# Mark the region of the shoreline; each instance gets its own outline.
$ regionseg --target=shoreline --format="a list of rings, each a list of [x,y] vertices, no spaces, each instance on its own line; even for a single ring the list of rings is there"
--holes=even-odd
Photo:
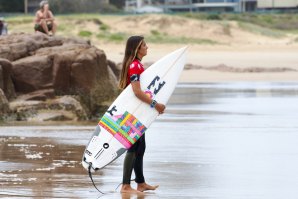
[[[196,69],[194,70],[184,70],[181,75],[179,81],[179,83],[211,83],[238,82],[298,82],[298,72],[272,72],[250,73],[240,73],[211,71],[201,70]]]

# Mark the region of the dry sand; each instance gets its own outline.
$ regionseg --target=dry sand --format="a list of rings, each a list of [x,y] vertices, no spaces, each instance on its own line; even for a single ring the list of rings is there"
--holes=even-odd
[[[192,69],[183,70],[180,80],[182,82],[215,82],[238,81],[271,81],[275,82],[292,81],[298,81],[298,45],[288,45],[278,44],[280,45],[257,46],[259,45],[237,46],[224,46],[214,45],[210,46],[198,45],[191,45],[188,51],[187,64],[207,67],[218,66],[223,65],[242,70],[255,67],[267,69],[282,68],[291,69],[294,71],[283,71],[283,70],[275,72],[259,71],[261,72],[236,72],[225,70]],[[184,45],[163,45],[151,44],[149,43],[148,55],[143,60],[144,63],[153,63],[163,56],[172,51],[183,46]],[[115,61],[116,63],[120,63],[123,58],[124,44],[122,45],[106,45],[102,47],[107,55],[108,59]]]

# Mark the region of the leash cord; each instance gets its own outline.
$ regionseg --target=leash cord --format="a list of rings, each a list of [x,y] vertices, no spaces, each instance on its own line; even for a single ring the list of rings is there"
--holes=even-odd
[[[121,184],[122,184],[124,183],[119,183],[115,190],[116,192],[117,190]],[[133,181],[135,181],[135,179],[130,180]]]
[[[92,177],[91,170],[91,164],[89,164],[88,170],[89,176],[92,182],[92,183],[96,190],[102,194],[106,194],[104,193],[97,188]]]

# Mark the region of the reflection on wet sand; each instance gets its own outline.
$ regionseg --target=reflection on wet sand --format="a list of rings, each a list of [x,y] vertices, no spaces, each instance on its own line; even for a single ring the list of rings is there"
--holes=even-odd
[[[169,199],[184,198],[218,198],[222,199],[245,198],[260,198],[265,199],[284,198],[291,199],[298,195],[298,160],[297,156],[298,146],[298,127],[297,123],[298,113],[298,84],[294,83],[282,84],[191,84],[179,85],[172,97],[166,113],[160,117],[146,132],[147,145],[144,166],[145,176],[148,183],[162,185],[155,191],[142,194],[122,194],[114,188],[121,182],[123,157],[121,157],[109,166],[93,174],[93,178],[98,188],[108,194],[102,195],[94,189],[86,171],[82,168],[81,159],[84,148],[92,133],[94,126],[0,126],[0,197],[5,198],[112,198],[146,199],[165,198]]]
[[[122,199],[130,199],[134,198],[139,199],[144,199],[145,198],[145,194],[144,193],[134,194],[125,193],[121,193],[121,195]]]
[[[83,150],[83,146],[60,145],[49,139],[43,139],[35,137],[1,137],[1,153],[0,158],[1,160],[0,165],[2,169],[1,174],[1,182],[2,186],[8,186],[16,190],[14,195],[16,196],[24,194],[26,196],[31,194],[36,197],[54,197],[53,193],[55,193],[55,186],[70,181],[76,186],[79,187],[81,183],[74,174],[85,174],[81,167],[80,162],[81,155]]]

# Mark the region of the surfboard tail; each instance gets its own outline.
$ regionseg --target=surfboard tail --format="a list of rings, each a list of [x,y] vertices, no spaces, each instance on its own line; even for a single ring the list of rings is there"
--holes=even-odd
[[[94,136],[88,147],[85,151],[82,162],[82,165],[87,171],[91,165],[91,168],[92,172],[104,168],[104,167],[112,162],[122,155],[126,150],[118,140],[114,139],[112,139],[110,143],[108,143],[102,140],[97,136]],[[94,147],[97,147],[97,150],[94,150]],[[100,148],[98,147],[101,146]]]

